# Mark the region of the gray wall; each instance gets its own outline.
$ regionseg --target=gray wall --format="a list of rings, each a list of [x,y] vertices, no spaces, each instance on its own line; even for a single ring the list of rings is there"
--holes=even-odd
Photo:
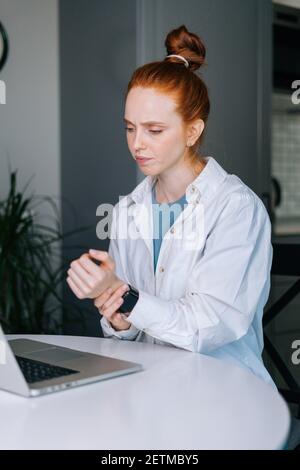
[[[108,243],[97,239],[95,229],[99,220],[96,216],[96,207],[102,203],[116,203],[120,195],[128,194],[136,186],[136,168],[127,148],[123,119],[124,111],[124,93],[131,74],[136,66],[136,18],[135,3],[131,0],[116,0],[109,2],[94,0],[61,0],[59,4],[60,12],[60,53],[61,105],[61,189],[64,200],[63,209],[63,227],[65,231],[81,226],[91,226],[90,230],[69,240],[68,245],[82,245],[75,249],[64,248],[64,258],[74,259],[88,248],[108,249]],[[80,308],[90,308],[91,314],[83,312],[85,321],[74,321],[66,325],[67,332],[94,335],[100,335],[99,314],[89,301],[74,302]],[[75,298],[66,287],[64,301],[68,302]]]
[[[0,104],[0,198],[4,198],[7,194],[9,182],[8,175],[10,161],[12,169],[17,169],[21,189],[32,175],[36,175],[30,187],[38,194],[46,194],[56,197],[60,195],[59,114],[58,32],[58,7],[57,0],[0,0],[0,19],[7,31],[10,47],[8,59],[6,64],[0,73],[0,79],[6,82],[6,104]]]
[[[18,189],[22,190],[32,177],[31,183],[27,191],[27,197],[34,192],[37,196],[45,195],[55,199],[60,208],[60,154],[59,91],[58,50],[59,46],[58,27],[58,0],[0,0],[0,19],[7,32],[9,40],[9,53],[7,61],[0,74],[0,79],[6,82],[6,104],[0,104],[0,199],[4,199],[7,195],[9,187],[9,169],[18,170]],[[35,209],[39,214],[39,221],[51,226],[54,214],[51,207],[44,203]],[[59,262],[59,250],[58,257],[52,261],[55,268]],[[60,312],[57,311],[55,316],[59,317]]]
[[[270,161],[270,138],[271,89],[272,7],[271,0],[189,0],[183,2],[179,0],[141,0],[139,11],[139,36],[138,43],[144,43],[139,49],[139,62],[144,62],[157,59],[161,60],[166,54],[164,42],[167,33],[172,29],[182,24],[202,37],[207,47],[207,66],[201,72],[209,88],[212,107],[204,149],[205,154],[214,156],[230,172],[235,173],[259,195],[269,190]]]

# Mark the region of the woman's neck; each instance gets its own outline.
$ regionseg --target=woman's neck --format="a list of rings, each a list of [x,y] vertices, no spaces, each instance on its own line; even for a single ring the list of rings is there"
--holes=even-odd
[[[196,179],[206,166],[206,162],[202,160],[193,166],[186,166],[158,175],[157,182],[155,187],[156,195],[156,199],[158,203],[171,203],[176,201],[184,195],[188,186]]]

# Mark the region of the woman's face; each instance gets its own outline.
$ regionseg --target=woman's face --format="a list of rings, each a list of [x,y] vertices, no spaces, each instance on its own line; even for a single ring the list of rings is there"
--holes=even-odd
[[[160,93],[151,88],[147,88],[135,87],[128,92],[125,108],[125,113],[124,120],[126,124],[127,139],[128,147],[133,157],[137,162],[141,171],[146,175],[159,175],[183,164],[184,159],[187,153],[187,139],[186,129],[180,116],[175,110],[176,104],[172,98],[165,94]]]

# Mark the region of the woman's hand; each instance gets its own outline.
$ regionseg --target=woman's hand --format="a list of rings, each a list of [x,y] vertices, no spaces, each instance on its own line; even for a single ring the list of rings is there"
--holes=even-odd
[[[107,290],[94,300],[94,304],[98,309],[100,314],[101,314],[111,323],[115,330],[120,331],[130,329],[131,323],[126,320],[126,316],[118,312],[118,308],[119,309],[123,302],[122,296],[125,292],[129,290],[128,285],[123,284],[113,292],[112,288],[107,289]]]
[[[110,287],[115,289],[124,283],[115,275],[115,264],[113,259],[104,251],[94,250],[90,250],[88,254],[84,254],[78,259],[72,262],[69,270],[68,271],[67,283],[75,295],[80,299],[89,298],[93,299],[97,297]],[[96,259],[102,263],[98,266],[92,259]]]

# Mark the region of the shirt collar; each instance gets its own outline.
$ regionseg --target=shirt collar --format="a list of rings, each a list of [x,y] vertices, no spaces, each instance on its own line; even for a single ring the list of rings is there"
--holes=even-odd
[[[186,198],[188,202],[194,201],[196,198],[207,201],[215,192],[228,174],[214,158],[210,156],[204,158],[206,165],[202,171],[190,185],[189,184],[186,190]],[[148,176],[127,196],[137,203],[141,203],[146,195],[150,193],[157,178],[152,176]]]

